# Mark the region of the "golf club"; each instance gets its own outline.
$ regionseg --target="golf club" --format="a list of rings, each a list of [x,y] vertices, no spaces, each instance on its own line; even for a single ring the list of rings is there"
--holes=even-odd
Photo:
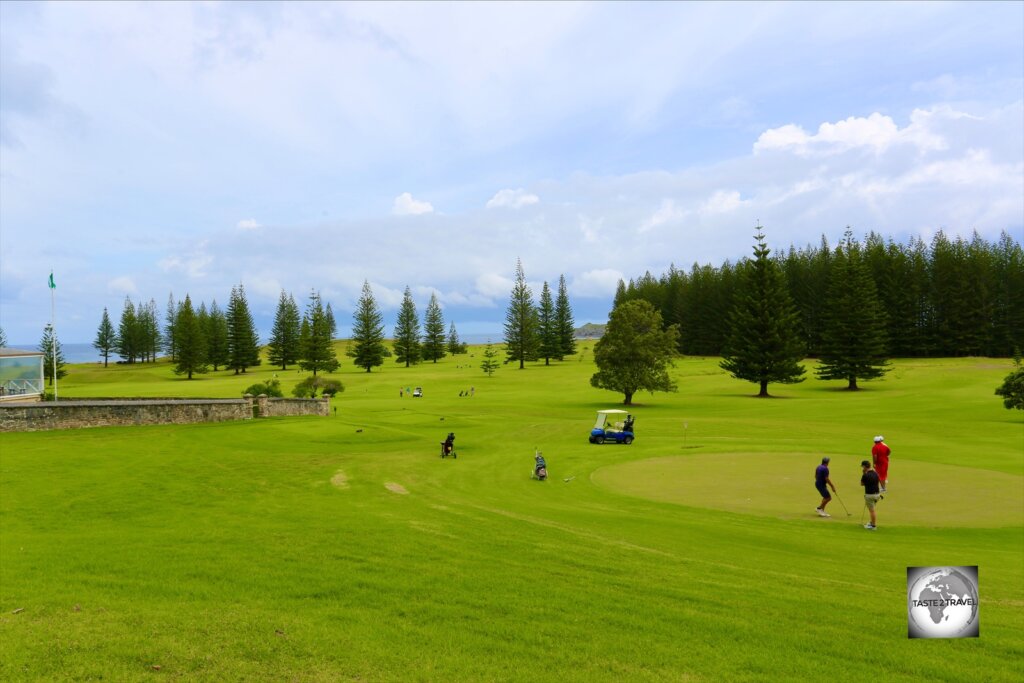
[[[862,514],[860,519],[860,523],[863,524],[864,518],[864,513],[866,512],[867,506],[865,501],[865,504],[862,510]]]
[[[836,497],[846,512],[847,516],[852,516],[852,515],[847,508],[840,497],[839,497],[837,492],[834,491]]]

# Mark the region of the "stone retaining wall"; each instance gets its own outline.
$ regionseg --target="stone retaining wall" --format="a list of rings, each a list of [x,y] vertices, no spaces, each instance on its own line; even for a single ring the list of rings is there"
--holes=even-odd
[[[255,399],[248,397],[241,399],[222,399],[98,400],[0,404],[0,432],[54,430],[106,426],[119,426],[153,424],[180,424],[242,420],[265,417],[311,415],[328,415],[328,399],[268,399],[265,395]]]

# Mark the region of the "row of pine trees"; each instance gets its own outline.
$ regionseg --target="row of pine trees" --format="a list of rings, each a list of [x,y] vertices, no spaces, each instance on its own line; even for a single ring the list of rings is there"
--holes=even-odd
[[[159,323],[155,301],[134,303],[127,297],[116,329],[105,307],[93,344],[108,365],[110,355],[118,355],[125,363],[154,362],[159,352],[164,351],[175,365],[175,372],[186,375],[191,379],[194,374],[222,368],[231,369],[237,374],[260,364],[259,339],[243,286],[232,287],[226,312],[213,300],[209,308],[202,302],[197,309],[188,295],[177,303],[172,294],[169,299],[163,328]]]
[[[823,236],[821,244],[770,256],[796,312],[792,324],[803,355],[818,358],[835,346],[837,337],[868,336],[890,357],[984,356],[1007,357],[1024,347],[1024,251],[1006,232],[992,243],[975,234],[971,239],[951,239],[940,231],[928,244],[919,238],[902,245],[871,232],[862,243],[848,231],[834,249]],[[738,282],[750,259],[743,259],[734,264],[728,261],[717,267],[695,264],[688,273],[672,267],[657,279],[648,272],[637,279],[619,283],[614,305],[633,299],[647,300],[661,313],[665,326],[679,325],[678,352],[690,355],[724,355],[733,330],[728,314],[736,304]]]

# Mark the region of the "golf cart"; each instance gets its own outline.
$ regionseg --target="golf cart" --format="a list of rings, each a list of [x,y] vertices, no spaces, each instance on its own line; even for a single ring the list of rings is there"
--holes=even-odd
[[[635,418],[626,411],[617,409],[610,409],[597,411],[597,421],[589,436],[590,444],[602,444],[609,442],[630,445],[634,439],[633,423]]]
[[[422,397],[423,393],[421,387],[416,387],[413,392],[412,395],[414,397]]]

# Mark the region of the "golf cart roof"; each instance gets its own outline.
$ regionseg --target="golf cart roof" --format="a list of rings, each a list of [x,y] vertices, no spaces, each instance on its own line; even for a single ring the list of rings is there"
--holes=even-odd
[[[600,415],[602,414],[607,415],[627,415],[628,411],[623,410],[619,409],[610,409],[606,410],[600,410],[596,412]]]

